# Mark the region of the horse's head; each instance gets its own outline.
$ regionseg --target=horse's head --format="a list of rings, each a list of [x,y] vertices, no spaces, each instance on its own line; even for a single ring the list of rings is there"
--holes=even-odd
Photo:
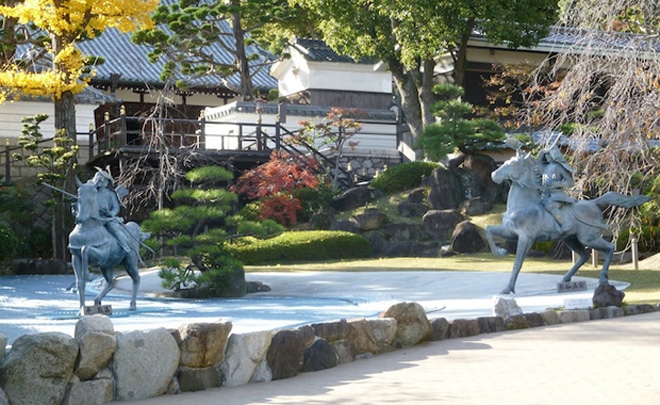
[[[90,182],[80,183],[79,182],[76,218],[76,223],[82,223],[90,219],[98,218],[97,188],[94,184]]]
[[[491,173],[491,177],[494,182],[499,184],[507,180],[517,183],[524,187],[538,187],[540,184],[540,176],[538,168],[538,162],[529,153],[525,154],[519,153],[516,156],[511,158],[505,162],[497,169]]]

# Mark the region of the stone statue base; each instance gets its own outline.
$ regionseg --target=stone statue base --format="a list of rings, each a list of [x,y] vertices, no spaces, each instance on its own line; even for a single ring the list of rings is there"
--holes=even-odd
[[[563,282],[557,283],[557,292],[560,293],[579,291],[583,291],[587,290],[587,282],[583,280],[579,281],[575,281]]]
[[[91,306],[84,306],[83,309],[83,315],[91,315],[100,314],[109,316],[113,313],[111,305],[93,305]]]

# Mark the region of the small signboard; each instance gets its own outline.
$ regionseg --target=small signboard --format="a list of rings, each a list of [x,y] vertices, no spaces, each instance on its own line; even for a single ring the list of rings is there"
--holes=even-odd
[[[92,306],[84,306],[83,309],[83,314],[86,315],[91,315],[100,314],[109,316],[112,315],[112,309],[111,305],[94,305]]]
[[[575,281],[563,282],[557,283],[557,292],[560,293],[568,292],[583,291],[587,290],[587,283],[584,279],[579,281]]]
[[[588,309],[592,307],[593,303],[591,299],[587,298],[564,298],[564,309],[568,310],[579,309]]]

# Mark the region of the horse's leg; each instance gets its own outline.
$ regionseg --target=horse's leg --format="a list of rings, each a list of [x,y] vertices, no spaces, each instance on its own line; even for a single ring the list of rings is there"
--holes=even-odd
[[[515,293],[515,286],[518,275],[522,267],[524,260],[529,252],[534,241],[534,239],[523,236],[519,236],[517,245],[516,256],[509,283],[506,288],[502,290],[501,294]]]
[[[486,227],[485,234],[486,232],[486,238],[492,253],[498,256],[504,256],[509,252],[505,249],[497,246],[494,239],[494,235],[508,240],[512,240],[516,238],[516,235],[507,230],[507,228],[503,225],[492,225]]]
[[[101,271],[106,282],[105,288],[95,297],[94,302],[95,306],[100,306],[103,298],[114,288],[114,280],[113,271],[112,267],[101,267]]]
[[[83,251],[87,251],[85,247],[82,247],[79,254],[72,253],[72,265],[76,279],[76,287],[78,291],[79,299],[79,314],[84,316],[85,296],[85,285],[86,281],[84,275],[84,266]]]
[[[601,237],[599,237],[588,242],[587,245],[594,249],[601,252],[605,255],[604,259],[604,263],[599,276],[599,284],[609,284],[609,280],[608,273],[610,264],[612,260],[615,247],[613,243],[607,241]]]
[[[569,248],[573,251],[578,254],[578,259],[568,272],[562,277],[562,282],[569,282],[579,269],[585,263],[589,260],[590,254],[586,246],[581,243],[574,235],[563,240]]]
[[[136,252],[132,252],[126,254],[124,261],[124,266],[127,273],[132,279],[132,292],[129,310],[136,310],[136,299],[141,279],[140,277],[138,265],[138,256]]]

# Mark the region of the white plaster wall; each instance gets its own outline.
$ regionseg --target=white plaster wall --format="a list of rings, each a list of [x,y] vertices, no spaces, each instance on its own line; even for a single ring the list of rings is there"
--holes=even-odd
[[[234,149],[238,147],[239,123],[254,123],[254,125],[243,125],[243,136],[256,133],[258,118],[257,114],[233,111],[222,115],[217,112],[222,111],[227,107],[219,107],[215,108],[207,108],[205,112],[207,117],[206,136],[206,149]],[[373,122],[363,124],[361,131],[350,139],[358,144],[353,151],[349,147],[345,148],[346,153],[367,156],[381,157],[398,156],[396,133],[396,124],[385,122]],[[300,121],[309,121],[320,123],[324,122],[324,117],[297,116],[288,114],[286,122],[282,126],[292,133],[301,129]],[[276,121],[276,114],[262,114],[262,131],[272,136],[275,136],[275,128],[266,125],[274,125]],[[275,147],[273,143],[268,147]],[[323,146],[319,144],[317,148]]]
[[[373,93],[385,93],[390,94],[392,90],[392,78],[390,73],[383,69],[376,69],[374,65],[347,63],[309,62],[297,53],[293,53],[291,58],[277,63],[273,66],[271,73],[278,81],[279,96],[283,97],[310,89],[337,90],[357,91]]]
[[[28,117],[40,114],[46,114],[50,117],[41,124],[40,128],[44,138],[52,138],[55,132],[53,114],[54,116],[54,106],[52,102],[46,101],[17,101],[0,104],[0,138],[12,145],[16,144],[17,139],[21,134],[22,127],[23,125],[21,121],[24,117]],[[99,106],[87,104],[76,104],[76,132],[85,134],[89,132],[89,125],[94,123],[94,110]],[[87,144],[89,138],[85,135],[79,135],[77,140],[81,144]]]

